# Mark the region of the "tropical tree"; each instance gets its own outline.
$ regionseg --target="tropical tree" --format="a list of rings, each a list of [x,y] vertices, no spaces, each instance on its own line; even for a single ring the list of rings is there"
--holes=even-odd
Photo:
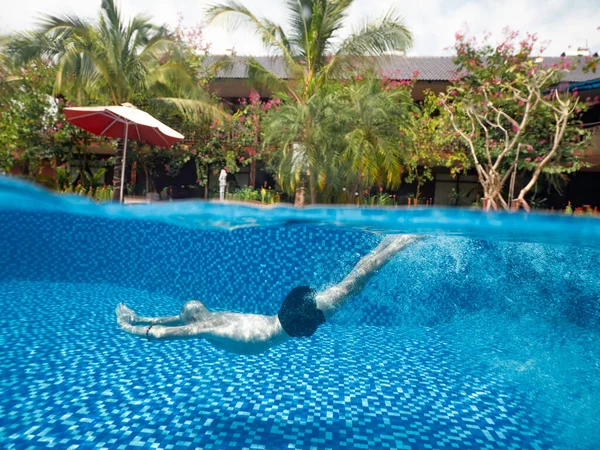
[[[321,194],[321,201],[328,201],[335,198],[351,201],[354,196],[348,194],[362,191],[376,185],[390,189],[398,188],[403,179],[403,163],[411,149],[409,137],[403,130],[410,121],[415,107],[410,95],[410,84],[398,86],[394,82],[382,80],[374,76],[367,77],[357,76],[352,79],[339,82],[330,82],[309,98],[307,103],[295,102],[287,98],[279,109],[267,115],[263,132],[264,146],[275,148],[272,155],[279,183],[287,192],[292,192],[303,176],[307,167],[311,170],[309,180],[315,180],[316,191]],[[303,150],[304,145],[320,150],[310,153]],[[306,157],[314,157],[312,161],[305,161]]]
[[[341,105],[336,105],[331,85],[309,97],[306,102],[298,102],[286,95],[281,95],[281,104],[278,110],[267,115],[263,121],[262,142],[269,165],[276,174],[277,181],[281,188],[291,194],[295,194],[295,204],[301,207],[304,203],[304,181],[307,177],[310,183],[311,202],[316,204],[318,188],[327,186],[331,190],[335,190],[341,183],[338,177],[334,161],[341,151],[341,135],[345,130],[332,120]]]
[[[405,171],[404,179],[407,183],[416,182],[415,199],[419,200],[423,184],[433,178],[432,168],[447,166],[454,176],[470,167],[469,157],[459,138],[450,132],[450,125],[441,112],[442,107],[438,103],[438,96],[430,91],[426,91],[424,100],[416,109],[410,120],[401,124],[402,133],[406,134],[410,147],[404,154],[402,164]]]
[[[324,99],[311,99],[328,81],[346,76],[367,60],[370,65],[382,60],[372,57],[380,57],[391,51],[404,50],[410,46],[412,38],[401,17],[392,12],[375,21],[366,23],[343,40],[340,35],[353,0],[287,0],[289,18],[287,30],[282,26],[264,18],[260,18],[238,1],[232,0],[210,7],[207,12],[209,22],[220,16],[230,16],[238,20],[233,23],[233,27],[247,25],[254,30],[268,50],[282,61],[287,75],[284,79],[265,68],[254,58],[248,58],[248,67],[251,78],[275,92],[284,92],[286,97],[298,104],[281,109],[281,114],[289,115],[295,107],[297,115],[304,118],[303,132],[296,135],[297,141],[294,145],[296,176],[292,177],[299,196],[307,178],[312,202],[316,202],[317,184],[315,177],[318,171],[314,164],[321,159],[321,148],[315,146],[312,125],[316,121],[311,115],[315,110],[311,105]]]
[[[205,93],[195,80],[194,73],[180,53],[175,37],[166,27],[154,25],[146,15],[136,15],[126,23],[114,0],[102,0],[100,13],[96,22],[89,22],[79,17],[67,15],[58,16],[46,15],[37,30],[13,36],[7,47],[7,53],[14,61],[22,63],[33,60],[48,60],[56,64],[57,70],[53,93],[61,94],[80,105],[110,103],[116,105],[128,102],[138,105],[149,97],[148,93],[153,92],[163,97],[170,97],[170,93],[186,95],[186,99],[179,102],[177,106],[205,111],[210,107]],[[117,151],[114,180],[114,200],[120,197],[120,183],[123,148],[120,144]]]
[[[466,147],[484,192],[484,204],[486,208],[510,209],[514,206],[529,208],[525,198],[543,173],[552,174],[572,173],[583,166],[582,157],[589,144],[589,132],[580,127],[579,114],[586,107],[576,94],[560,85],[563,75],[573,68],[570,60],[565,59],[552,66],[545,64],[542,57],[534,58],[533,53],[537,37],[531,34],[517,44],[517,33],[511,31],[498,46],[457,35],[455,62],[460,70],[454,82],[440,100],[455,135]],[[521,173],[525,179],[520,191],[515,195],[517,172]]]
[[[344,83],[336,96],[335,101],[340,106],[331,120],[341,121],[344,128],[342,136],[342,151],[336,161],[342,164],[348,162],[350,166],[346,176],[346,181],[355,191],[375,185],[392,189],[398,188],[403,179],[403,163],[410,148],[410,143],[402,129],[402,125],[410,122],[414,106],[411,96],[410,85],[398,85],[391,80],[383,81],[372,76],[364,79],[359,75],[349,82]]]

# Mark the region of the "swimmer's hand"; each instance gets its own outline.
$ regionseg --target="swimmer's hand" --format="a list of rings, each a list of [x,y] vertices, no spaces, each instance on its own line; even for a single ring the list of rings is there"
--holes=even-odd
[[[135,323],[137,319],[137,315],[132,309],[128,307],[124,304],[120,303],[116,309],[117,322],[120,326],[127,325],[131,325]]]

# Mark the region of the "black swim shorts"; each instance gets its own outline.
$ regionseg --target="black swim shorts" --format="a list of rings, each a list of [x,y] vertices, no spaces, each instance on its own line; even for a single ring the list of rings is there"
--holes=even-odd
[[[315,297],[315,291],[309,287],[305,286],[300,286],[293,289],[285,299],[278,313],[279,320],[285,332],[292,337],[309,337],[313,335],[319,326],[325,322],[325,318],[323,312],[317,308]]]

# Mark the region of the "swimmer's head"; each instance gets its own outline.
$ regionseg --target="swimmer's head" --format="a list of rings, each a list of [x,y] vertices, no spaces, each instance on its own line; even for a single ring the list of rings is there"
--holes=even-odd
[[[196,322],[204,320],[210,312],[206,307],[203,302],[196,300],[192,300],[185,303],[180,313],[180,317],[183,322],[186,323]]]

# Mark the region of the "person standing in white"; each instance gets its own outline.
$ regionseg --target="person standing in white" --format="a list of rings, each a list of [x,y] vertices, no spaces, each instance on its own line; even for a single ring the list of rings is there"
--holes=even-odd
[[[227,172],[224,167],[220,172],[219,181],[219,197],[220,201],[224,201],[225,197],[226,184],[227,176]]]

